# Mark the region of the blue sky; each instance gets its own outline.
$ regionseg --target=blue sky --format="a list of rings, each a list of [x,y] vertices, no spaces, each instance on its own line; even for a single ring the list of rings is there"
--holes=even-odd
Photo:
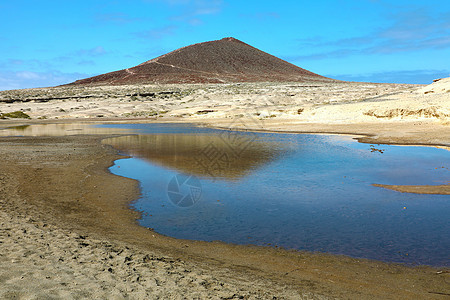
[[[0,0],[0,16],[2,23],[0,30],[0,90],[58,85],[87,77],[134,66],[157,56],[187,45],[232,36],[262,50],[316,73],[342,80],[407,83],[430,83],[434,78],[450,76],[450,0],[397,0],[393,1],[381,0],[250,1],[224,0],[140,0],[117,1],[95,0],[62,1]]]

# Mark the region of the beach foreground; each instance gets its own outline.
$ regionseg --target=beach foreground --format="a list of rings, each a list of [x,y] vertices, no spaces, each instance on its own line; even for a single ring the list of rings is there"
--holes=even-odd
[[[208,243],[169,238],[137,225],[138,213],[130,210],[127,205],[139,196],[138,182],[113,175],[107,169],[117,159],[121,158],[114,149],[100,142],[110,135],[79,135],[60,137],[0,137],[0,150],[2,157],[0,164],[0,298],[130,298],[134,299],[157,298],[263,298],[320,299],[325,298],[378,299],[440,299],[450,294],[450,277],[447,269],[438,269],[425,266],[412,267],[332,255],[301,252],[272,248],[230,245],[218,242]],[[202,125],[245,130],[255,130],[358,134],[362,142],[436,145],[447,148],[450,144],[448,112],[448,97],[438,96],[426,99],[426,94],[415,93],[419,86],[392,86],[406,90],[391,99],[392,95],[383,96],[381,100],[351,101],[341,92],[341,104],[330,103],[298,108],[299,100],[290,105],[275,104],[295,113],[284,112],[278,115],[260,108],[235,105],[241,97],[233,96],[235,108],[231,110],[209,107],[205,98],[192,98],[197,105],[192,113],[166,107],[167,113],[147,116],[159,119],[131,120],[125,118],[145,116],[137,114],[136,104],[125,117],[122,108],[112,109],[109,101],[94,100],[98,107],[85,116],[97,118],[96,122],[194,122]],[[70,106],[93,100],[79,98],[29,102],[23,94],[21,100],[2,105],[2,112],[15,111],[20,106],[35,119],[45,110],[47,120],[2,121],[0,127],[39,123],[68,123],[79,122]],[[139,100],[142,105],[166,105],[163,97],[151,101],[143,99],[133,100],[129,96],[113,100],[121,105]],[[427,193],[449,193],[448,185],[439,187],[396,187]],[[378,117],[364,114],[371,110],[379,116],[382,111],[397,112],[396,116]],[[265,96],[287,102],[292,96],[270,96],[268,91]],[[330,122],[324,124],[323,119],[314,119],[321,114],[330,116]],[[258,111],[250,117],[241,118],[244,111]],[[262,98],[255,94],[246,103]],[[211,100],[223,98],[204,93]],[[308,117],[298,119],[304,111]],[[235,119],[241,120],[240,125],[235,125]],[[264,121],[264,127],[254,120]],[[369,97],[360,90],[360,96]],[[260,104],[265,109],[272,106]],[[105,115],[108,110],[115,115]],[[356,108],[346,110],[345,106]]]

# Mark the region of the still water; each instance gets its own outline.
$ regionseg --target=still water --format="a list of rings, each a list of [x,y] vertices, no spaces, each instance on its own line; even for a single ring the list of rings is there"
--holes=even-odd
[[[134,130],[137,134],[104,140],[132,158],[118,160],[110,170],[115,174],[136,179],[140,182],[142,197],[131,205],[143,214],[139,224],[149,227],[162,234],[178,238],[209,241],[218,240],[231,243],[263,245],[293,249],[325,252],[386,261],[441,266],[450,266],[450,240],[449,233],[450,197],[443,195],[425,195],[402,193],[372,186],[372,184],[418,185],[422,184],[431,185],[448,184],[450,180],[450,154],[447,150],[430,147],[376,145],[362,144],[347,136],[327,135],[254,133],[224,131],[194,127],[184,124],[123,124],[100,126],[106,128]]]

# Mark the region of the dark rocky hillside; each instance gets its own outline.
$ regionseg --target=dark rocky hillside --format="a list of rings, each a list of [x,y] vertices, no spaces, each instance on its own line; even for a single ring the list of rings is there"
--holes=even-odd
[[[216,83],[239,82],[299,82],[320,81],[325,82],[334,80],[324,77],[301,68],[255,48],[234,38],[229,37],[220,40],[196,44],[184,47],[143,63],[134,67],[76,81],[70,85],[84,84],[93,85],[149,84],[154,83]]]

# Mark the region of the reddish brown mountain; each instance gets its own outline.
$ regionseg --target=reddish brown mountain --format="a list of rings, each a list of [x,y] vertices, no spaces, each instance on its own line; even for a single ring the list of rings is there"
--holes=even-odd
[[[216,83],[239,82],[278,82],[333,81],[327,78],[303,69],[253,47],[234,38],[225,38],[220,40],[196,44],[181,48],[131,68],[113,72],[77,81],[71,84],[89,84],[108,85],[162,83]]]

